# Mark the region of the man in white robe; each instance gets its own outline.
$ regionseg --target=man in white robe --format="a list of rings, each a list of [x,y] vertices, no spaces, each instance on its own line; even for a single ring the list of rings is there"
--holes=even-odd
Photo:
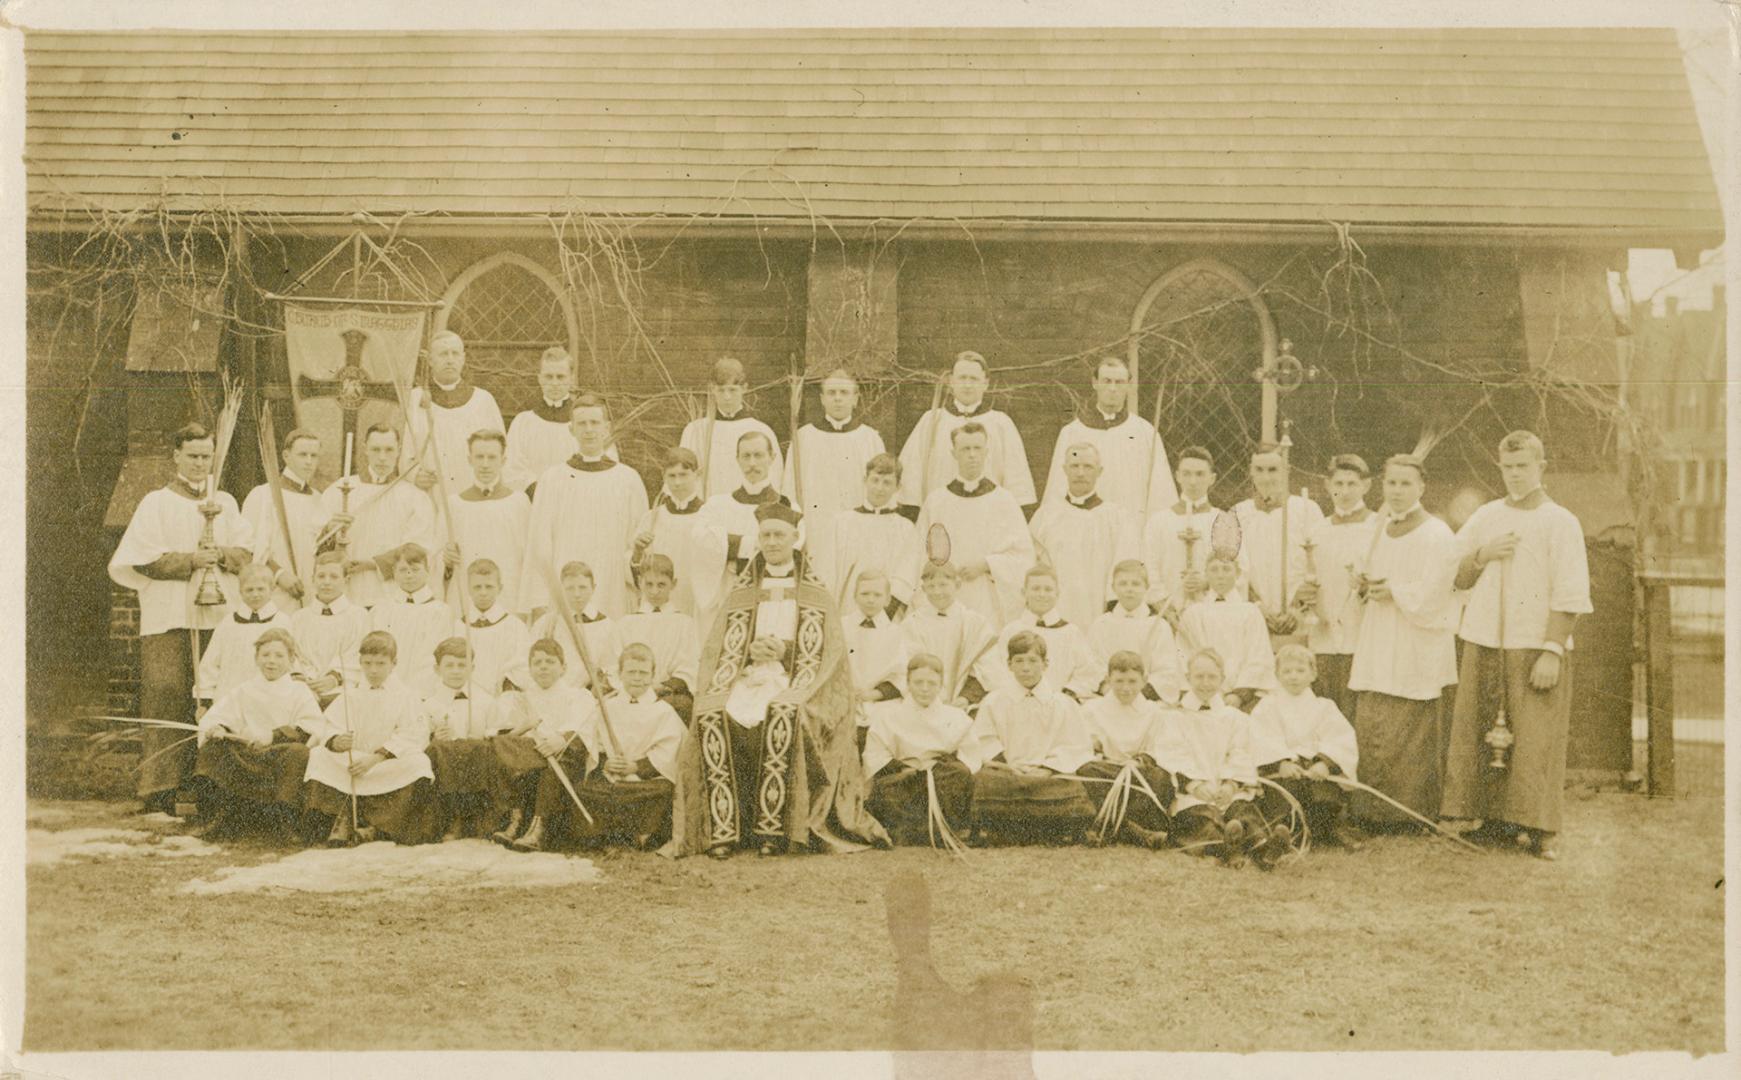
[[[1483,820],[1483,838],[1500,842],[1519,836],[1543,859],[1557,859],[1556,833],[1560,832],[1572,687],[1572,631],[1577,617],[1592,611],[1585,540],[1577,516],[1553,501],[1541,486],[1546,460],[1541,440],[1531,432],[1516,430],[1499,443],[1499,465],[1507,495],[1476,510],[1456,536],[1461,560],[1454,583],[1467,594],[1458,634],[1464,644],[1446,768],[1443,817]],[[1513,740],[1504,771],[1486,767],[1492,751],[1486,741],[1496,711],[1503,703]]]
[[[706,548],[719,562],[698,567],[696,574],[706,576],[712,582],[723,582],[724,578],[741,570],[756,554],[759,527],[756,515],[761,506],[790,505],[789,501],[774,485],[771,478],[778,451],[771,438],[759,432],[751,431],[741,436],[735,450],[741,482],[736,488],[711,495],[699,512],[700,523],[711,532]],[[713,622],[714,608],[710,605],[698,611],[699,625],[709,628]],[[697,590],[716,602],[722,597],[722,586]]]
[[[1112,596],[1111,571],[1117,562],[1134,556],[1139,548],[1139,517],[1118,503],[1102,498],[1101,486],[1105,479],[1098,449],[1090,442],[1076,443],[1065,452],[1064,468],[1069,490],[1062,497],[1042,504],[1030,525],[1038,557],[1057,571],[1059,587],[1058,605],[1064,617],[1085,630],[1104,612]]]
[[[570,427],[574,388],[573,360],[562,346],[551,346],[541,355],[538,376],[540,400],[514,417],[508,426],[503,481],[514,490],[527,491],[547,469],[564,462],[580,451]],[[613,445],[606,454],[614,459],[618,456]],[[528,500],[535,493],[528,490]]]
[[[1306,578],[1305,542],[1324,517],[1316,502],[1287,491],[1289,471],[1282,450],[1272,444],[1260,444],[1251,457],[1250,470],[1254,495],[1232,508],[1240,524],[1242,549],[1246,555],[1247,593],[1263,612],[1276,646],[1299,637],[1300,621],[1294,606],[1294,593]],[[1285,574],[1282,564],[1284,506],[1286,515],[1287,564]]]
[[[1149,602],[1174,619],[1189,603],[1201,598],[1206,587],[1203,571],[1210,552],[1216,518],[1226,512],[1213,506],[1208,498],[1217,476],[1210,451],[1198,446],[1188,446],[1177,454],[1176,477],[1180,494],[1179,500],[1152,513],[1143,528],[1142,556],[1148,568],[1150,585]],[[1246,598],[1244,582],[1248,575],[1248,557],[1243,544],[1235,555],[1238,569],[1237,594]]]
[[[1142,521],[1156,509],[1172,504],[1177,495],[1163,442],[1151,423],[1130,409],[1130,377],[1128,364],[1120,358],[1108,356],[1099,361],[1094,382],[1095,405],[1072,420],[1058,432],[1041,505],[1063,500],[1068,484],[1065,461],[1072,447],[1086,442],[1095,448],[1107,473],[1098,491],[1101,497]]]
[[[279,514],[269,482],[255,487],[242,502],[242,511],[255,538],[254,560],[270,567],[275,572],[274,604],[286,614],[299,609],[311,584],[317,545],[334,512],[311,485],[321,454],[320,440],[314,433],[297,428],[284,437],[282,449],[282,473],[278,485],[283,503],[283,518]]]
[[[712,370],[709,390],[711,409],[709,416],[689,421],[680,436],[679,445],[695,454],[700,465],[703,499],[731,492],[747,481],[739,467],[737,449],[744,435],[755,431],[764,435],[773,448],[767,475],[777,481],[783,474],[784,466],[774,429],[745,411],[744,398],[747,391],[747,375],[741,361],[727,357],[716,362]]]
[[[321,497],[335,517],[348,513],[353,519],[340,538],[347,553],[348,593],[352,602],[369,609],[386,594],[391,586],[393,556],[404,543],[415,543],[427,550],[435,550],[437,532],[435,511],[430,499],[396,469],[402,445],[398,431],[379,422],[369,427],[364,436],[364,462],[356,475],[342,478],[327,488]]]
[[[432,337],[429,356],[430,386],[412,388],[407,408],[407,443],[400,466],[405,470],[416,466],[413,482],[432,499],[439,498],[445,485],[445,493],[450,496],[470,485],[466,448],[471,433],[482,430],[505,432],[505,426],[499,406],[490,392],[465,380],[465,355],[463,339],[449,330]],[[440,462],[442,484],[437,482],[436,462]],[[434,438],[426,438],[433,421]]]
[[[527,546],[531,509],[528,498],[502,478],[507,439],[498,431],[478,431],[467,442],[469,467],[474,481],[464,489],[450,493],[449,506],[453,532],[443,552],[446,600],[456,612],[464,612],[468,595],[466,567],[478,559],[487,559],[499,569],[501,594],[511,601],[519,596],[519,575]]]
[[[1442,692],[1457,680],[1454,634],[1461,607],[1453,589],[1458,560],[1453,533],[1445,523],[1426,513],[1419,503],[1425,488],[1424,463],[1413,455],[1398,455],[1384,464],[1385,527],[1360,563],[1358,594],[1363,603],[1348,688],[1359,696],[1352,718],[1359,742],[1361,780],[1430,819],[1436,815],[1441,799]],[[1359,793],[1352,805],[1355,817],[1384,824],[1414,824],[1413,820],[1379,800]]]
[[[785,463],[783,488],[804,515],[807,530],[812,536],[837,514],[854,506],[867,463],[886,449],[879,431],[864,424],[855,413],[860,393],[856,380],[844,369],[836,369],[823,381],[820,395],[825,414],[820,422],[804,424],[794,436]]]
[[[1363,606],[1357,593],[1355,575],[1363,571],[1381,523],[1364,502],[1371,485],[1370,469],[1358,455],[1344,454],[1334,457],[1327,483],[1333,513],[1312,530],[1305,546],[1307,576],[1294,596],[1304,612],[1308,645],[1316,657],[1317,680],[1312,688],[1318,696],[1331,699],[1346,717],[1354,715],[1354,696],[1347,686],[1356,640],[1359,634]]]
[[[1035,503],[1035,490],[1025,448],[1019,429],[1007,414],[991,408],[984,399],[988,384],[988,369],[984,357],[975,351],[960,352],[950,374],[948,396],[942,407],[931,409],[921,417],[901,449],[902,481],[900,500],[905,504],[922,506],[930,495],[952,481],[955,468],[953,459],[954,433],[965,424],[977,423],[987,435],[985,475],[1011,495],[1020,508]]]
[[[603,402],[590,394],[576,399],[571,424],[581,452],[567,462],[550,468],[541,476],[533,499],[525,558],[521,570],[517,610],[530,613],[534,620],[551,601],[550,593],[561,567],[574,560],[584,561],[595,575],[597,605],[606,615],[617,616],[629,610],[634,601],[629,561],[636,528],[649,508],[645,486],[637,471],[604,455],[610,440],[611,425]]]
[[[1019,594],[1027,570],[1035,563],[1035,552],[1018,499],[985,475],[988,446],[987,430],[974,420],[952,430],[951,439],[958,478],[928,495],[917,522],[915,550],[909,560],[914,567],[921,567],[932,557],[932,526],[941,525],[938,537],[947,537],[947,560],[959,568],[962,582],[959,600],[998,628],[1008,623],[1022,607]]]
[[[890,589],[889,616],[898,619],[913,604],[916,585],[910,555],[916,543],[914,524],[918,508],[900,505],[896,499],[901,473],[898,458],[884,452],[866,462],[862,483],[864,499],[857,507],[836,514],[824,524],[809,531],[805,546],[818,576],[841,597],[855,596],[857,579],[864,573],[881,572],[888,577]]]
[[[169,484],[147,493],[136,508],[107,568],[114,583],[138,592],[140,612],[140,714],[149,719],[186,720],[191,710],[197,660],[189,631],[195,630],[202,650],[213,629],[227,613],[224,605],[204,606],[195,603],[206,569],[211,568],[226,600],[235,600],[240,587],[234,575],[250,560],[254,538],[233,497],[210,482],[215,442],[210,432],[200,425],[187,425],[171,437],[176,477]],[[137,789],[148,810],[171,810],[176,791],[193,769],[195,754],[192,743],[166,749],[183,736],[176,729],[147,727],[140,734],[142,761]],[[200,507],[213,506],[211,545],[204,542],[207,519]]]

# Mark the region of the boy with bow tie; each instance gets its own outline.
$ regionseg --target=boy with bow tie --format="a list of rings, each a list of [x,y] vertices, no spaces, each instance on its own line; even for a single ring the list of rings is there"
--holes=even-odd
[[[896,497],[902,474],[899,459],[882,452],[865,463],[862,480],[863,502],[855,508],[838,512],[822,525],[811,530],[805,548],[812,555],[817,575],[841,596],[856,596],[857,575],[878,570],[888,577],[890,597],[888,611],[891,618],[899,620],[914,602],[915,582],[909,554],[917,544],[914,522],[918,508],[899,504]]]
[[[269,568],[259,563],[248,563],[238,575],[240,601],[233,606],[214,630],[200,661],[195,696],[205,707],[256,677],[255,645],[262,633],[270,629],[291,630],[291,617],[279,610],[273,600],[274,575]]]
[[[642,601],[639,609],[620,619],[618,636],[623,643],[646,645],[654,659],[654,689],[658,697],[669,704],[686,725],[690,722],[700,649],[695,619],[678,610],[673,602],[676,574],[672,560],[663,554],[651,554],[644,558],[639,573]]]
[[[1046,642],[1048,659],[1045,669],[1046,685],[1078,702],[1094,695],[1101,680],[1098,661],[1083,628],[1063,618],[1058,609],[1058,574],[1051,565],[1041,564],[1028,569],[1023,587],[1024,611],[1003,628],[994,656],[1006,655],[1011,641],[1021,633],[1035,633]],[[994,662],[992,670],[996,687],[1008,688],[1015,682],[1011,668]]]
[[[426,550],[414,543],[406,543],[395,552],[391,566],[394,585],[392,593],[382,599],[371,612],[371,629],[391,634],[404,660],[398,673],[401,680],[411,683],[433,671],[433,651],[436,644],[450,635],[455,615],[445,602],[437,598],[428,583],[429,565]]]
[[[309,687],[318,697],[322,710],[330,704],[344,682],[354,683],[361,678],[356,649],[370,629],[371,616],[368,610],[352,602],[346,594],[345,557],[340,551],[328,550],[317,557],[313,575],[314,599],[290,616],[291,632],[306,662],[306,676]]]
[[[1206,566],[1207,590],[1202,600],[1189,606],[1180,618],[1181,647],[1192,652],[1214,650],[1227,677],[1223,686],[1217,688],[1230,706],[1248,712],[1254,707],[1260,694],[1274,687],[1273,656],[1264,614],[1255,603],[1240,598],[1235,591],[1237,567],[1233,554],[1221,550],[1210,555]]]
[[[504,608],[499,601],[504,589],[499,564],[487,558],[478,558],[468,565],[465,576],[469,584],[470,612],[455,622],[451,633],[468,641],[473,651],[474,679],[494,693],[526,686],[529,678],[525,658],[532,639],[524,620]]]

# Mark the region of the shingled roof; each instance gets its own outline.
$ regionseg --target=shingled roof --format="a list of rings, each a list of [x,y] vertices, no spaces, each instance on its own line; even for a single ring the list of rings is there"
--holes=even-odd
[[[1720,211],[1674,32],[1629,30],[1338,31],[1053,29],[535,34],[27,34],[29,205],[39,213],[63,206],[188,208],[212,202],[303,217],[429,211],[462,216],[542,214],[572,208],[636,215],[859,219],[1033,219],[1054,221],[1297,222],[1523,227],[1638,235],[1717,233]]]

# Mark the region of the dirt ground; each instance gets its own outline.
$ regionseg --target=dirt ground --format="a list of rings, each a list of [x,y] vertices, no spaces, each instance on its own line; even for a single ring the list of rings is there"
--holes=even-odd
[[[284,854],[242,842],[199,857],[122,857],[44,862],[28,867],[26,1050],[213,1049],[864,1049],[888,1046],[913,1023],[942,1022],[951,990],[897,1024],[895,962],[882,890],[903,871],[922,872],[933,901],[930,953],[943,980],[963,990],[1001,973],[1025,976],[1031,986],[1033,1046],[1042,1050],[1477,1049],[1720,1050],[1723,1039],[1722,811],[1716,799],[1665,800],[1570,792],[1561,863],[1508,854],[1472,856],[1426,839],[1382,838],[1358,854],[1321,850],[1270,875],[1135,849],[995,849],[959,864],[929,851],[678,861],[627,853],[599,857],[600,884],[558,887],[188,895],[180,887],[229,866],[260,864]],[[127,815],[127,803],[33,803],[33,829],[115,828],[174,833],[175,825]]]

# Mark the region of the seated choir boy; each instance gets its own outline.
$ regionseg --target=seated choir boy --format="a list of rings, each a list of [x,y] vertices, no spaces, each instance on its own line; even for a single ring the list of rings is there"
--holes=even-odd
[[[200,719],[194,785],[200,789],[200,808],[207,825],[203,835],[214,839],[233,834],[247,824],[270,824],[280,840],[290,840],[292,824],[302,805],[302,782],[308,759],[307,739],[322,723],[314,692],[289,675],[296,652],[290,632],[279,627],[263,632],[253,645],[256,676],[224,694]]]
[[[686,726],[692,717],[693,693],[699,662],[700,645],[694,617],[678,609],[673,602],[677,579],[674,561],[666,555],[655,553],[643,557],[638,574],[641,602],[639,608],[618,621],[618,636],[624,644],[640,643],[652,650],[655,663],[655,693],[670,705]]]
[[[580,730],[597,707],[590,693],[565,681],[566,658],[562,645],[553,638],[541,638],[533,642],[528,651],[529,684],[525,689],[507,691],[498,698],[495,743],[498,758],[500,787],[497,796],[497,810],[507,814],[506,824],[490,838],[509,847],[536,815],[536,792],[540,775],[548,763],[537,743],[539,729],[552,732]]]
[[[357,683],[361,678],[357,650],[363,638],[370,631],[370,611],[348,598],[344,553],[330,549],[317,556],[313,578],[315,600],[305,604],[290,616],[292,633],[306,663],[308,686],[316,695],[323,710],[336,697],[343,682]]]
[[[1028,570],[1023,587],[1024,611],[1003,628],[994,659],[1007,654],[1009,640],[1021,632],[1035,632],[1045,641],[1049,658],[1046,673],[1048,685],[1078,702],[1093,695],[1101,681],[1100,665],[1087,638],[1085,629],[1065,620],[1057,609],[1059,586],[1056,572],[1049,564],[1038,564]],[[1014,684],[1008,665],[997,665],[992,672],[998,686],[1008,688]]]
[[[531,635],[534,639],[549,637],[562,643],[566,652],[574,652],[577,661],[568,666],[565,677],[571,684],[584,689],[591,686],[589,668],[597,667],[604,693],[612,688],[612,675],[608,666],[620,652],[621,646],[617,624],[594,605],[595,577],[590,565],[574,559],[560,569],[560,586],[567,605],[555,603],[532,624]],[[574,623],[579,623],[584,642],[577,643],[574,634]]]
[[[455,622],[451,634],[465,638],[472,648],[474,680],[496,694],[508,689],[523,688],[529,680],[526,665],[527,651],[532,639],[525,622],[516,614],[511,613],[501,601],[502,579],[500,568],[492,559],[480,558],[469,563],[465,573],[471,612]]]
[[[1081,712],[1091,735],[1095,757],[1077,770],[1081,775],[1113,781],[1129,766],[1134,772],[1123,822],[1115,823],[1117,839],[1156,850],[1166,845],[1170,824],[1166,811],[1175,796],[1172,777],[1157,764],[1152,752],[1160,706],[1142,694],[1148,682],[1142,659],[1136,652],[1118,651],[1108,660],[1107,695],[1092,699]],[[1100,805],[1112,794],[1113,784],[1088,784],[1091,797]]]
[[[1317,676],[1316,655],[1306,646],[1289,643],[1277,651],[1276,670],[1279,689],[1263,698],[1250,715],[1252,759],[1262,777],[1282,786],[1300,805],[1314,841],[1338,843],[1350,849],[1359,849],[1361,842],[1344,821],[1345,794],[1331,776],[1354,776],[1358,765],[1357,734],[1331,698],[1317,696],[1311,687]],[[1292,808],[1279,792],[1266,786],[1262,806],[1270,820],[1290,820]]]
[[[854,594],[855,614],[842,613],[843,630],[855,689],[861,702],[867,705],[901,697],[907,659],[907,643],[901,626],[890,619],[887,613],[889,583],[887,575],[880,571],[870,571],[858,575]],[[861,752],[868,715],[861,710],[859,739]]]
[[[1113,567],[1112,582],[1116,599],[1114,605],[1094,621],[1088,632],[1089,641],[1110,679],[1109,660],[1115,654],[1122,651],[1134,652],[1146,666],[1147,680],[1141,687],[1142,695],[1152,701],[1175,702],[1183,688],[1177,642],[1171,625],[1148,605],[1145,599],[1149,588],[1147,566],[1140,560],[1132,559],[1119,562]]]
[[[393,675],[398,654],[393,637],[384,631],[371,631],[359,645],[358,652],[363,679],[357,686],[345,686],[324,713],[319,729],[311,736],[305,791],[306,807],[334,819],[327,841],[330,846],[345,846],[358,839],[354,826],[367,827],[400,843],[425,843],[435,838],[437,829],[432,768],[426,751],[430,737],[417,696]]]
[[[654,662],[651,650],[643,644],[625,646],[616,663],[623,689],[607,697],[592,715],[590,768],[573,769],[560,758],[557,765],[574,782],[576,793],[589,814],[581,814],[553,774],[541,778],[535,816],[525,833],[511,844],[517,851],[539,850],[548,837],[547,827],[560,834],[565,826],[583,846],[599,846],[611,840],[625,841],[640,850],[652,850],[669,837],[678,751],[685,730],[674,710],[653,691]],[[540,746],[555,749],[559,733],[536,736],[547,740]]]
[[[1234,557],[1222,551],[1211,552],[1204,569],[1208,588],[1200,600],[1188,606],[1180,617],[1181,646],[1189,653],[1212,649],[1222,661],[1226,679],[1219,689],[1226,703],[1247,713],[1255,706],[1260,695],[1274,687],[1273,656],[1267,622],[1261,609],[1235,592],[1239,568]]]
[[[1223,660],[1211,648],[1194,652],[1187,663],[1187,687],[1177,709],[1163,714],[1157,724],[1153,755],[1160,766],[1171,772],[1177,790],[1171,811],[1174,843],[1191,853],[1218,855],[1230,865],[1241,865],[1249,854],[1265,869],[1286,850],[1291,835],[1284,825],[1269,826],[1256,803],[1262,789],[1249,749],[1249,717],[1225,702],[1220,690],[1225,678]]]
[[[395,675],[409,686],[433,670],[433,652],[435,645],[451,635],[455,615],[447,603],[436,596],[428,584],[429,568],[426,550],[416,543],[405,543],[393,553],[393,587],[389,587],[371,610],[371,629],[391,634],[401,659]]]
[[[910,654],[931,653],[944,661],[943,701],[964,709],[972,709],[986,694],[997,665],[991,651],[997,647],[998,634],[981,614],[958,601],[959,571],[950,563],[927,562],[920,575],[923,600],[914,604],[900,625]]]
[[[195,697],[207,705],[257,677],[255,642],[267,629],[291,629],[291,616],[279,610],[273,601],[273,572],[263,564],[249,563],[243,566],[238,575],[239,602],[220,620],[201,655]]]
[[[964,711],[941,700],[945,665],[935,654],[919,653],[907,660],[905,678],[907,697],[879,702],[866,709],[868,724],[863,752],[864,774],[871,781],[865,807],[881,822],[896,845],[934,843],[928,783],[935,789],[939,810],[950,831],[960,834],[968,827],[974,775],[958,754],[972,722]]]
[[[472,654],[464,638],[451,636],[433,649],[435,685],[422,689],[420,705],[431,737],[427,752],[432,766],[435,791],[447,822],[441,840],[446,841],[487,835],[501,824],[498,820],[484,821],[495,787],[496,753],[491,739],[497,722],[496,697],[488,687],[474,679]]]
[[[1080,838],[1096,814],[1082,782],[1072,774],[1093,757],[1091,739],[1076,702],[1046,684],[1047,643],[1038,633],[1023,630],[1009,639],[1006,650],[1012,684],[993,691],[983,699],[960,756],[976,772],[971,814],[974,831],[1024,841],[1041,839],[1069,841]]]

